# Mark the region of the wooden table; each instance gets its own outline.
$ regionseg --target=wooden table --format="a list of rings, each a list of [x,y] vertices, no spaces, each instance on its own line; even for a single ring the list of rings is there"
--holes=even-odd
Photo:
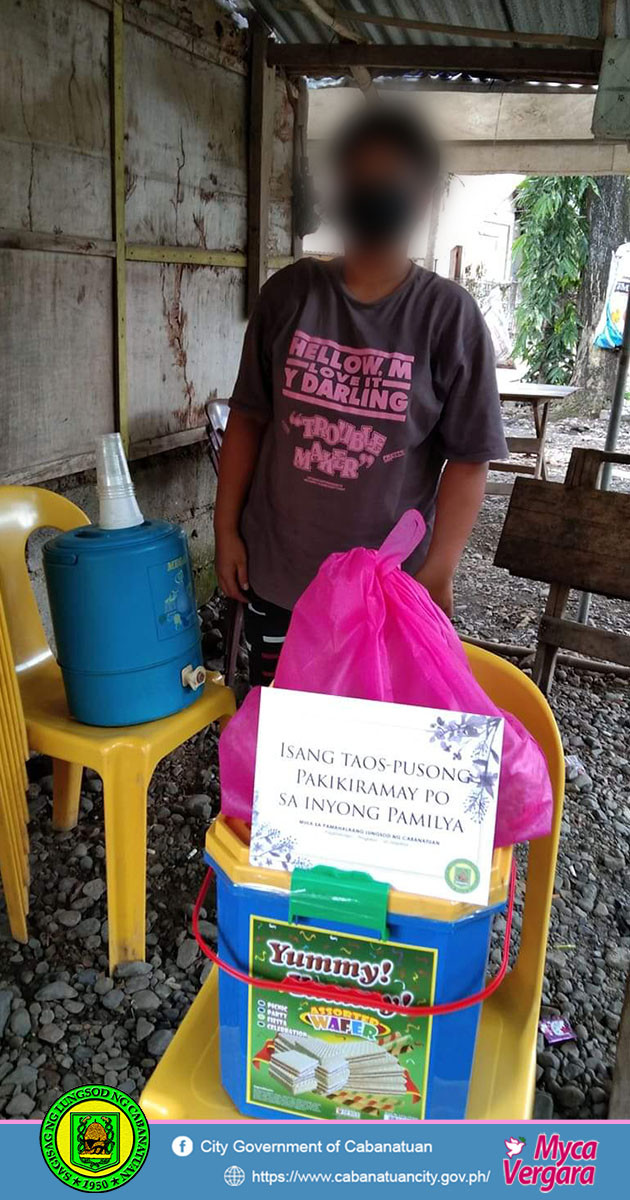
[[[502,404],[518,403],[530,405],[536,437],[507,437],[507,443],[510,454],[535,456],[535,463],[524,463],[511,457],[503,462],[490,462],[490,470],[530,475],[536,478],[546,479],[546,469],[544,456],[549,409],[551,404],[572,394],[578,389],[568,386],[504,380],[499,371],[497,379]],[[485,494],[494,495],[510,495],[513,487],[513,481],[504,483],[498,482],[488,482]]]

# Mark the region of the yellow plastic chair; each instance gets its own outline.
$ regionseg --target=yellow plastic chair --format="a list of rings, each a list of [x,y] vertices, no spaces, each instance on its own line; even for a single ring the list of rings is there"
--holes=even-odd
[[[536,1049],[540,1004],[544,974],[548,932],[564,799],[565,767],[561,737],[549,704],[534,683],[516,667],[474,645],[466,644],[465,649],[477,680],[498,706],[516,715],[537,741],[545,754],[551,779],[554,803],[552,829],[548,837],[532,841],[529,847],[520,946],[516,963],[500,988],[483,1004],[469,1096],[468,1115],[469,1119],[502,1120],[532,1118],[536,1077]]]
[[[465,648],[475,676],[494,702],[517,716],[538,741],[547,758],[554,795],[553,827],[549,836],[530,843],[520,948],[516,964],[501,986],[483,1005],[468,1103],[468,1119],[525,1120],[532,1116],[535,1085],[537,1030],[545,960],[548,928],[564,795],[564,757],[558,729],[548,703],[529,678],[511,664],[468,643]],[[221,1087],[219,1059],[219,1021],[217,972],[214,967],[142,1094],[141,1104],[149,1119],[244,1120]]]
[[[23,711],[12,660],[9,637],[2,599],[0,594],[0,871],[11,932],[14,938],[23,943],[28,941],[27,920],[29,901],[29,846],[27,826],[28,810],[25,794],[27,783],[25,760],[29,756]]]
[[[53,827],[59,830],[69,830],[77,824],[83,766],[95,770],[102,777],[104,800],[110,972],[121,962],[145,959],[147,829],[147,791],[155,767],[162,758],[212,722],[226,720],[235,710],[234,696],[217,675],[207,682],[203,694],[194,704],[173,716],[141,725],[111,728],[82,725],[70,716],[66,702],[61,673],[49,647],[30,582],[25,556],[27,540],[33,531],[44,526],[65,531],[89,523],[84,513],[64,497],[36,487],[0,487],[0,593],[3,597],[15,665],[24,711],[29,748],[52,757],[54,778]]]

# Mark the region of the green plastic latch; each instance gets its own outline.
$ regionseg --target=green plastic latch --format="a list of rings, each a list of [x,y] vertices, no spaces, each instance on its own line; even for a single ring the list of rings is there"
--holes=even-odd
[[[378,932],[381,939],[385,939],[387,934],[387,913],[389,885],[376,881],[368,873],[342,870],[327,866],[316,866],[312,868],[297,868],[292,871],[289,905],[289,915],[291,922],[306,917],[320,918],[327,922],[336,921],[344,925],[352,925]]]

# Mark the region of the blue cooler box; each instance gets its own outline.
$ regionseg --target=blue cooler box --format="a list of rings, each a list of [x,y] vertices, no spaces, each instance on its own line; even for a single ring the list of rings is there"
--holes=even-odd
[[[199,628],[187,540],[182,528],[163,521],[146,521],[141,525],[117,530],[88,525],[56,536],[44,546],[43,561],[59,662],[62,671],[69,709],[76,719],[88,725],[115,726],[138,724],[173,714],[193,703],[203,692],[198,679],[204,677]],[[182,674],[188,666],[195,686],[189,686]]]
[[[292,1021],[289,1033],[283,1031],[285,994],[250,987],[219,970],[220,1041],[222,1084],[239,1110],[247,1116],[270,1119],[288,1115],[298,1119],[464,1119],[481,1005],[477,1004],[449,1015],[407,1019],[408,1034],[400,1033],[401,1019],[350,1004],[347,1010],[313,998],[311,1009]],[[413,1004],[446,1003],[477,994],[484,986],[494,914],[505,908],[512,849],[495,851],[489,906],[485,908],[402,893],[350,872],[333,872],[324,868],[290,873],[249,865],[249,829],[244,823],[219,817],[208,831],[205,857],[217,876],[218,956],[242,971],[265,978],[285,978],[257,948],[294,943],[286,924],[299,928],[305,948],[317,938],[318,966],[322,963],[322,948],[329,930],[331,947],[355,964],[364,956],[374,958],[382,937],[390,966],[399,960],[425,978],[406,999]],[[308,877],[312,875],[316,892],[318,873],[339,880],[326,897],[310,904]],[[348,1041],[359,1041],[362,1065],[342,1063]],[[422,1081],[412,1086],[406,1064],[424,1054]],[[318,1030],[326,1029],[325,1062],[313,1037],[313,1020]],[[326,957],[323,964],[328,971],[346,969],[346,958]],[[312,955],[286,950],[290,962],[313,964]],[[416,1049],[413,1030],[424,1022],[423,1049]],[[379,978],[372,989],[395,998]],[[354,895],[356,880],[362,880],[364,902]],[[338,980],[356,989],[357,976]],[[307,1062],[310,1054],[318,1055],[313,1074]],[[318,982],[337,983],[336,977],[319,975]],[[264,939],[265,928],[274,930],[274,938]],[[370,1035],[371,1050],[365,1049],[366,1034]]]

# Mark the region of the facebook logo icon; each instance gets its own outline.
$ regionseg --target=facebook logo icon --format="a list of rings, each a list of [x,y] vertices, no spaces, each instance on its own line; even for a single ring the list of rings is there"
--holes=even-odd
[[[181,1157],[185,1157],[191,1154],[193,1150],[193,1143],[192,1139],[184,1135],[177,1135],[172,1142],[172,1150],[174,1154]]]

